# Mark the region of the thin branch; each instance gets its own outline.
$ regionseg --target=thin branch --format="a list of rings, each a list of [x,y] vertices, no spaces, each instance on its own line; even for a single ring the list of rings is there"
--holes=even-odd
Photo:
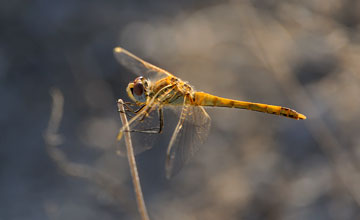
[[[149,220],[149,218],[145,204],[143,197],[139,178],[134,154],[131,139],[130,132],[124,132],[124,135],[127,152],[127,156],[131,172],[133,183],[135,190],[136,198],[138,206],[138,209],[140,213],[142,220]],[[125,113],[124,104],[123,100],[119,99],[117,103],[118,105],[119,114],[123,125],[125,126],[125,130],[129,130],[129,128],[127,118]]]

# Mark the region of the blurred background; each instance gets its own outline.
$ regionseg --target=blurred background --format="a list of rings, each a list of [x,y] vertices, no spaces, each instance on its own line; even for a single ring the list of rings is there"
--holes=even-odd
[[[16,1],[2,2],[0,9],[0,210],[0,220],[21,219],[139,219],[127,159],[117,155],[115,137],[121,125],[116,104],[118,97],[128,101],[125,88],[136,76],[116,62],[113,53],[114,46],[122,46],[142,58],[173,73],[199,90],[230,98],[285,106],[295,109],[309,117],[303,122],[280,117],[233,109],[207,109],[212,121],[211,132],[207,141],[191,161],[172,179],[166,181],[164,169],[166,148],[178,117],[170,111],[165,113],[165,131],[156,141],[153,148],[136,157],[145,199],[151,219],[290,219],[360,219],[360,140],[359,136],[360,90],[360,2],[352,0],[258,1],[136,1],[47,1]],[[52,109],[56,112],[54,121],[48,125]],[[63,111],[63,119],[56,118]],[[61,127],[56,130],[56,119]]]

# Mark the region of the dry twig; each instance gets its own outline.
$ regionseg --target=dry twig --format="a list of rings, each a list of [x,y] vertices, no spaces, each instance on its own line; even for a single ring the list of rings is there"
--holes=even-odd
[[[145,204],[143,197],[139,178],[134,154],[131,139],[130,132],[124,132],[124,135],[127,152],[127,156],[131,172],[133,183],[135,190],[136,198],[138,206],[138,209],[140,213],[142,220],[149,220],[149,218]],[[125,126],[125,130],[129,130],[128,123],[125,112],[124,105],[123,107],[124,103],[120,98],[117,103],[118,105],[119,114],[123,125]]]

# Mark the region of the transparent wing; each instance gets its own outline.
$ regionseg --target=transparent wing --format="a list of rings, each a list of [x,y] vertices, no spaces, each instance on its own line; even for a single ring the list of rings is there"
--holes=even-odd
[[[172,76],[169,72],[151,64],[145,61],[126,50],[120,47],[116,47],[115,49],[114,47],[114,55],[118,62],[131,71],[135,74],[140,75],[138,76],[143,76],[152,80],[157,80],[165,77]]]
[[[158,133],[160,125],[160,118],[159,109],[158,105],[154,105],[149,111],[148,114],[144,117],[145,113],[140,112],[139,114],[129,113],[128,114],[131,124],[129,124],[129,128],[131,132],[131,137],[134,153],[136,155],[141,153],[147,150],[151,149],[156,139],[159,135]],[[118,154],[125,156],[127,155],[127,151],[124,138],[122,137],[118,145]],[[131,120],[136,117],[134,121]]]
[[[179,121],[176,127],[170,142],[167,150],[166,167],[166,177],[169,178],[173,176],[178,173],[185,163],[195,154],[206,139],[208,135],[210,128],[211,120],[204,108],[200,106],[196,106],[184,105],[181,113]]]

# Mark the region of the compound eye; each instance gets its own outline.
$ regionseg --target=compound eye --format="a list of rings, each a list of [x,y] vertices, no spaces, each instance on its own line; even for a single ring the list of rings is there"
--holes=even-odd
[[[137,95],[135,96],[139,96],[143,95],[144,91],[144,87],[142,83],[140,82],[138,82],[134,84],[133,90],[133,94]]]

